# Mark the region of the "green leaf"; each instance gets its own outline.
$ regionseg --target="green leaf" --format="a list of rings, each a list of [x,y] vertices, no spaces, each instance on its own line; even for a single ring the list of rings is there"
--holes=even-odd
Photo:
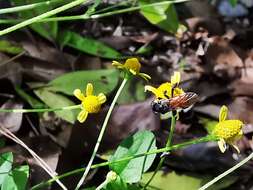
[[[155,25],[168,32],[175,33],[176,33],[178,29],[180,24],[179,23],[176,11],[174,6],[171,2],[171,4],[157,5],[155,5],[151,7],[147,7],[141,8],[141,14],[151,23]],[[140,5],[147,5],[152,3],[163,2],[160,0],[139,0]]]
[[[27,188],[26,189],[29,173],[29,167],[28,165],[24,165],[16,168],[9,173],[9,174],[5,179],[1,187],[1,190],[26,190]]]
[[[11,54],[15,54],[15,55],[20,53],[24,51],[24,49],[20,46],[13,44],[11,42],[4,40],[0,40],[0,52],[10,53]]]
[[[144,44],[144,45],[140,47],[140,48],[136,50],[136,54],[141,55],[150,55],[152,52],[154,48],[150,45],[148,45]]]
[[[7,176],[8,176],[9,172],[11,172],[13,160],[13,156],[12,152],[6,152],[8,153],[4,153],[0,155],[0,186],[4,181]]]
[[[103,93],[107,94],[110,92],[117,86],[119,77],[119,73],[117,70],[113,69],[107,69],[105,70],[83,71],[79,71],[65,74],[51,81],[48,85],[49,85],[48,89],[55,92],[60,92],[64,93],[68,95],[73,95],[73,91],[76,89],[80,89],[82,90],[86,89],[86,86],[89,82],[93,84],[94,88],[94,93],[97,94],[102,92]]]
[[[112,59],[116,59],[121,57],[121,54],[112,48],[108,46],[103,43],[93,39],[84,37],[80,35],[77,33],[69,31],[64,31],[66,32],[61,32],[61,33],[58,40],[61,45],[62,46],[66,45],[73,48],[85,53],[101,57],[106,58]]]
[[[186,174],[188,175],[182,174],[178,175],[177,173],[173,172],[169,173],[165,173],[161,171],[158,171],[155,178],[152,181],[147,189],[148,190],[152,190],[156,189],[163,190],[175,190],[173,189],[180,190],[194,190],[198,189],[206,183],[212,179],[212,177],[210,176],[200,175],[202,176],[195,174]],[[220,181],[211,186],[208,190],[219,190],[228,187],[232,184],[237,180],[237,177],[229,177],[229,176],[224,178]],[[148,172],[143,175],[142,183],[146,185],[147,182],[153,174],[153,172]]]
[[[95,187],[90,187],[82,189],[83,190],[95,190],[97,188]]]
[[[73,102],[64,96],[60,94],[57,94],[53,92],[48,91],[46,88],[42,88],[38,90],[35,90],[34,92],[45,104],[51,108],[58,108],[62,107],[75,105]],[[76,120],[77,115],[80,110],[64,110],[62,111],[56,111],[55,114],[61,118],[71,123],[74,123]]]
[[[143,101],[146,99],[146,93],[144,91],[144,85],[143,81],[135,79],[130,81],[129,81],[124,88],[117,102],[120,104],[132,103],[136,102]]]
[[[111,158],[110,161],[114,161],[125,157],[132,156],[150,151],[153,151],[157,149],[156,145],[156,141],[154,136],[152,132],[148,131],[140,131],[124,140],[119,146],[114,154]],[[121,178],[124,182],[129,183],[134,183],[138,182],[141,178],[142,174],[143,173],[149,169],[149,168],[152,164],[154,160],[156,155],[152,153],[152,155],[145,156],[121,162],[115,163],[109,165],[110,169],[116,172]]]
[[[95,190],[97,188],[95,187],[90,187],[82,189],[83,190]]]
[[[234,7],[237,5],[238,1],[239,0],[229,0],[230,4]]]
[[[16,86],[15,89],[17,93],[20,96],[29,103],[31,107],[35,109],[38,108],[36,109],[40,108],[44,108],[45,105],[41,102],[35,98],[28,94],[22,89],[18,86]]]
[[[56,39],[58,31],[58,26],[57,22],[53,22],[55,21],[52,22],[36,23],[29,25],[30,28],[45,38],[49,40],[53,41],[53,39]],[[19,13],[20,18],[25,19],[32,18],[39,15],[47,12],[53,9],[52,3],[47,5],[38,7],[31,10],[23,11]],[[38,2],[42,2],[45,0],[13,0],[11,1],[15,3],[15,6],[19,6],[27,4],[38,3]]]

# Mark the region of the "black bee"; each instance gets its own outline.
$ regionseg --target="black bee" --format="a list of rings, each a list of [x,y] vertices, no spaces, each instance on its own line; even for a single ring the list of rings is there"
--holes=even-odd
[[[191,92],[187,92],[178,96],[167,99],[158,99],[154,100],[151,104],[152,108],[153,111],[159,113],[164,114],[170,111],[174,111],[181,108],[181,109],[185,109],[192,105],[198,101],[198,95],[195,93]]]

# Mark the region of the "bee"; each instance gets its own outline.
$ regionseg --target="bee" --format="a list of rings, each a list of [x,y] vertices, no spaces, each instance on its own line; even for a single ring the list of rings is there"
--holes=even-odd
[[[151,102],[152,109],[155,113],[159,113],[164,114],[170,111],[172,111],[182,108],[180,109],[185,109],[194,104],[198,101],[198,95],[195,93],[191,92],[187,92],[178,96],[167,99],[157,99]]]

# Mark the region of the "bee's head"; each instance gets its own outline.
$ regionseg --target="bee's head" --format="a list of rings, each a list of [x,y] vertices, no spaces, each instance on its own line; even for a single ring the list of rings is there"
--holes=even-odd
[[[170,107],[164,102],[158,99],[154,100],[151,102],[151,105],[153,112],[158,113],[164,114],[170,111],[171,111]]]

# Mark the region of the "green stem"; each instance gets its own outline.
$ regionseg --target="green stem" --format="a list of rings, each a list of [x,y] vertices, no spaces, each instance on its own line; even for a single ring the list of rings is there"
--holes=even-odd
[[[244,159],[234,166],[223,173],[216,177],[212,180],[203,186],[198,189],[199,190],[204,190],[206,189],[218,181],[226,176],[240,167],[253,158],[253,151],[249,156]]]
[[[106,128],[110,117],[114,107],[116,103],[119,96],[128,80],[128,79],[129,78],[125,77],[116,94],[111,104],[106,116],[103,124],[98,138],[94,149],[92,155],[90,159],[83,175],[77,185],[75,189],[76,190],[78,190],[80,188],[83,183],[85,179],[88,174],[89,170],[90,170],[94,159],[96,155],[104,134]]]
[[[50,1],[40,2],[31,4],[18,6],[9,8],[6,8],[0,9],[0,14],[4,14],[18,12],[34,9],[42,6],[46,6],[44,5],[48,6],[52,5],[54,3],[59,2],[64,0],[52,0]]]
[[[49,17],[66,10],[78,5],[86,1],[87,0],[75,0],[77,1],[73,1],[65,5],[61,6],[57,8],[47,12],[40,15],[24,21],[13,26],[12,26],[0,31],[0,36],[7,34],[21,28],[29,25],[36,22],[41,20],[42,19]]]
[[[111,11],[109,10],[117,8],[121,6],[125,6],[131,2],[133,0],[129,0],[125,1],[122,1],[118,3],[104,8],[96,11],[93,13],[97,14],[107,11]]]
[[[166,147],[170,147],[172,143],[172,139],[174,132],[176,121],[176,119],[172,111],[171,121],[170,132],[166,143]],[[148,181],[143,188],[145,190],[154,178],[159,170],[160,170],[164,162],[165,158],[165,156],[163,156],[160,160],[154,172],[151,177]]]
[[[159,6],[171,4],[177,3],[181,3],[186,2],[191,0],[176,0],[174,1],[164,1],[155,3],[147,4],[149,5],[144,5],[136,6],[119,10],[98,14],[94,14],[90,16],[84,14],[80,15],[70,16],[56,17],[41,19],[34,21],[35,22],[46,22],[61,21],[80,20],[94,19],[106,17],[111,16],[118,14],[130,12],[136,11],[141,9],[155,6]],[[0,19],[0,23],[2,24],[6,24],[16,22],[15,20],[8,20]],[[1,36],[1,32],[0,34]]]
[[[57,111],[68,110],[79,109],[81,108],[81,104],[77,105],[69,106],[66,107],[54,108],[36,109],[0,109],[0,112],[18,113],[24,113],[39,112],[46,112]]]
[[[196,144],[211,141],[218,141],[218,139],[212,136],[208,136],[204,137],[179,144],[168,147],[166,147],[152,151],[151,151],[144,153],[126,157],[110,162],[109,161],[97,164],[92,165],[91,168],[92,169],[93,169],[109,165],[134,159],[140,157],[146,156],[148,155],[161,153],[179,149],[184,147],[187,146]],[[81,168],[63,174],[59,176],[57,176],[57,179],[61,179],[69,176],[77,174],[84,171],[85,169],[86,168]],[[38,184],[31,188],[31,190],[35,190],[49,185],[55,181],[55,179],[51,179],[45,182],[41,182],[40,184]]]
[[[148,8],[150,7],[166,5],[176,3],[180,3],[190,1],[188,0],[175,0],[173,1],[165,1],[154,3],[149,4],[145,5],[136,6],[123,9],[119,10],[117,10],[110,12],[98,14],[92,15],[91,18],[94,19],[110,16],[117,14],[120,14],[128,12],[136,11],[144,8]]]

